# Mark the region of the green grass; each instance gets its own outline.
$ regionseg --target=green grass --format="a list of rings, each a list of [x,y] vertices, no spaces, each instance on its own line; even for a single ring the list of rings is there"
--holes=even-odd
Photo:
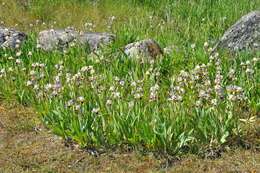
[[[244,52],[234,55],[224,51],[219,51],[220,55],[211,60],[209,54],[203,45],[205,41],[212,47],[227,28],[243,15],[260,6],[259,1],[240,0],[238,3],[232,0],[220,1],[169,1],[164,3],[160,1],[115,1],[109,0],[96,3],[89,1],[66,1],[31,1],[30,5],[19,6],[17,2],[11,1],[0,7],[0,19],[5,21],[7,26],[13,26],[18,23],[16,27],[29,32],[29,39],[21,49],[22,54],[16,58],[16,51],[0,50],[0,68],[6,71],[0,81],[0,95],[2,99],[10,100],[14,98],[24,105],[33,106],[42,116],[43,122],[55,133],[67,139],[71,139],[83,147],[111,148],[123,145],[129,145],[135,148],[177,155],[189,152],[198,153],[203,150],[223,147],[236,138],[242,138],[247,135],[245,127],[253,123],[247,120],[256,118],[260,111],[260,90],[259,61],[254,63],[253,58],[259,58],[259,52],[254,53]],[[92,30],[112,32],[117,35],[117,41],[112,45],[105,48],[96,56],[79,47],[72,47],[65,55],[58,52],[48,53],[36,49],[36,35],[39,30],[50,27],[61,28],[70,25],[83,30],[90,30],[84,27],[85,22],[92,22],[97,26]],[[150,62],[143,63],[125,56],[120,50],[125,44],[145,38],[154,38],[163,47],[175,45],[176,49],[171,53],[156,59],[154,63]],[[217,72],[221,73],[223,79],[219,81],[224,92],[223,98],[219,97],[214,89]],[[57,90],[57,95],[53,96],[53,88],[46,90],[47,83],[54,85],[57,78],[61,85],[61,89]],[[110,16],[117,16],[111,29],[106,26]],[[238,86],[243,90],[229,92],[225,87],[233,85]],[[228,76],[230,69],[235,69],[235,80],[230,80]],[[181,101],[170,101],[169,97],[174,96],[182,97]],[[204,91],[209,92],[209,96],[201,97],[199,93]],[[230,101],[230,95],[241,98],[241,100]],[[44,63],[44,67],[32,67],[36,63]],[[254,73],[249,75],[245,69],[253,69]],[[240,64],[247,61],[248,65],[244,69]],[[27,86],[27,81],[36,82],[31,86]],[[83,97],[85,101],[79,102],[78,97]],[[16,64],[16,59],[21,59],[21,63]],[[80,69],[87,66],[85,73]],[[69,72],[74,79],[65,75]],[[39,24],[35,24],[36,19],[40,20]],[[32,56],[28,56],[29,51],[33,52]],[[68,77],[73,82],[66,82]],[[15,60],[9,60],[11,55]],[[35,25],[29,28],[30,23]],[[196,48],[191,48],[194,43]]]

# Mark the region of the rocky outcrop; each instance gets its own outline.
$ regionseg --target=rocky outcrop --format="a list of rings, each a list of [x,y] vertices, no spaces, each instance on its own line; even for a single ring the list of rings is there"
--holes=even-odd
[[[215,47],[214,50],[216,50],[220,48],[227,48],[232,51],[249,50],[260,50],[260,11],[254,11],[244,16],[239,20],[225,32],[223,36]]]
[[[91,51],[95,51],[103,45],[107,45],[115,41],[116,36],[112,34],[107,33],[103,33],[87,32],[86,33],[82,33],[80,34],[78,39],[80,43],[80,44],[87,45],[88,45]]]
[[[5,48],[13,48],[11,49],[19,48],[23,42],[27,39],[27,35],[25,33],[18,31],[14,29],[8,28],[0,27],[0,47]]]
[[[152,39],[147,39],[145,40],[140,41],[132,43],[131,43],[125,46],[125,51],[124,49],[125,54],[129,56],[130,57],[137,58],[141,57],[152,58],[156,58],[158,56],[163,54],[163,52],[158,43]]]
[[[62,51],[68,48],[70,43],[77,40],[78,34],[73,28],[66,28],[68,29],[60,30],[55,30],[53,29],[41,31],[39,34],[37,42],[37,47],[41,49],[46,51],[57,50],[62,50]]]

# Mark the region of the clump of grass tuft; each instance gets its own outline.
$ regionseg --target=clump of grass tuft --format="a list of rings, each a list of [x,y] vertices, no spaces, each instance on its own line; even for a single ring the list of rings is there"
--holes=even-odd
[[[243,122],[247,119],[253,120],[259,112],[260,93],[259,86],[259,53],[242,53],[235,56],[222,52],[211,55],[210,48],[224,30],[228,26],[242,13],[246,12],[256,7],[256,3],[244,1],[240,3],[215,1],[210,2],[200,1],[195,5],[195,1],[168,3],[161,3],[155,4],[151,1],[132,1],[112,3],[108,0],[103,3],[66,1],[62,3],[58,1],[32,1],[30,6],[23,12],[31,18],[41,20],[35,22],[36,28],[31,27],[30,38],[20,50],[0,50],[0,91],[1,98],[9,99],[15,97],[21,104],[34,106],[42,116],[43,122],[55,133],[67,139],[71,139],[83,147],[99,147],[107,148],[126,144],[132,146],[174,155],[178,155],[189,152],[198,153],[205,149],[221,148],[234,138],[243,136],[245,131]],[[40,29],[49,27],[55,22],[59,26],[72,25],[90,31],[99,30],[117,33],[118,39],[111,47],[104,48],[94,54],[79,47],[71,47],[66,53],[52,52],[47,53],[37,49],[35,32]],[[170,45],[170,52],[155,60],[148,60],[142,62],[125,56],[120,50],[124,44],[147,37],[152,37],[159,41],[162,46]],[[231,7],[235,9],[233,14],[228,13]],[[87,15],[90,19],[90,23],[85,24]],[[128,8],[133,2],[137,8]],[[13,1],[14,8],[21,8]],[[2,4],[3,11],[9,10]],[[96,7],[90,11],[85,13],[91,7]],[[158,11],[154,10],[154,6],[158,7]],[[129,14],[136,10],[135,15]],[[101,22],[96,24],[91,21]],[[143,5],[147,8],[142,9]],[[119,14],[115,17],[110,17]]]

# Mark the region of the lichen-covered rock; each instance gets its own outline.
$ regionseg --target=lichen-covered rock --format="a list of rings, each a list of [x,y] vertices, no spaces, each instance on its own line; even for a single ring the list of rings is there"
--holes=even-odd
[[[76,41],[78,34],[73,28],[66,28],[68,29],[60,30],[55,30],[53,29],[41,31],[39,34],[37,42],[37,47],[46,51],[57,50],[61,50],[61,51],[65,50],[70,46],[68,45],[74,41]]]
[[[231,51],[250,50],[260,50],[260,11],[254,11],[244,16],[239,20],[225,32],[223,36],[215,47],[214,50],[218,49],[219,48],[227,48],[231,50]]]
[[[158,56],[163,54],[163,52],[158,43],[152,39],[148,39],[140,41],[132,43],[131,43],[125,46],[125,51],[124,49],[125,54],[129,56],[130,57],[134,57],[138,58],[142,57],[151,58],[156,58]]]
[[[23,42],[27,39],[27,35],[24,33],[13,29],[0,27],[0,47],[5,48],[10,48],[14,49],[15,48],[19,48]]]
[[[107,45],[113,42],[114,42],[116,36],[112,34],[108,33],[101,33],[89,32],[85,32],[87,33],[82,33],[80,34],[78,39],[80,43],[84,45],[88,45],[91,51],[95,51],[103,45]]]

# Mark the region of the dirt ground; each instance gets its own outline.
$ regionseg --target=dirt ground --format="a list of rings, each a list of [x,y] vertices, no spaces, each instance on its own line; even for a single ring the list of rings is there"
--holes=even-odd
[[[239,149],[226,152],[219,158],[214,160],[202,159],[192,156],[186,156],[180,160],[169,165],[162,159],[156,159],[151,155],[143,155],[137,152],[110,152],[102,154],[99,156],[94,156],[78,149],[73,149],[66,147],[63,140],[52,134],[42,126],[36,115],[31,109],[20,106],[0,104],[0,173],[6,173],[45,172],[62,173],[109,172],[113,173],[118,172],[132,172],[136,173],[149,172],[188,172],[192,173],[196,172],[223,173],[227,172],[232,173],[260,173],[260,152],[251,150]]]

